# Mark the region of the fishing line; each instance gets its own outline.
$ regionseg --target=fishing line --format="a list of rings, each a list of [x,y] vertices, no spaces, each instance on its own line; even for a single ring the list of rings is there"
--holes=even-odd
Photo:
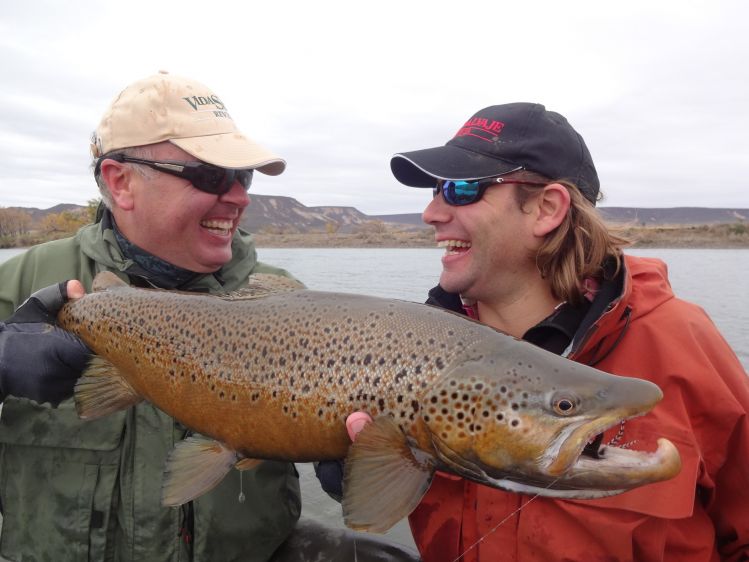
[[[540,496],[540,491],[532,497],[524,504],[509,514],[496,525],[465,550],[456,558],[451,562],[457,562],[463,558],[469,551],[475,548],[487,537],[498,529],[502,525],[517,514],[528,505]],[[545,489],[547,489],[554,485],[561,477],[556,479],[546,486]]]
[[[240,482],[240,491],[238,497],[238,502],[240,503],[244,503],[246,498],[246,497],[243,491],[243,475],[244,471],[243,470],[239,470]]]

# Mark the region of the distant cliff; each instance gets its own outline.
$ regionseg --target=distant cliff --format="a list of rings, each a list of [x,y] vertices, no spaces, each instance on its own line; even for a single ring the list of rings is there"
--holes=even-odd
[[[376,215],[367,215],[352,207],[321,206],[308,207],[291,197],[272,196],[251,194],[253,200],[242,218],[242,227],[254,233],[270,234],[341,233],[373,232],[385,228],[398,228],[402,230],[413,230],[425,228],[419,213]],[[652,208],[601,207],[600,211],[606,222],[617,226],[640,227],[691,225],[697,226],[742,223],[749,223],[749,209],[712,208],[694,207]],[[86,207],[68,204],[62,204],[46,209],[14,207],[28,213],[35,225],[40,224],[47,215],[80,210]]]

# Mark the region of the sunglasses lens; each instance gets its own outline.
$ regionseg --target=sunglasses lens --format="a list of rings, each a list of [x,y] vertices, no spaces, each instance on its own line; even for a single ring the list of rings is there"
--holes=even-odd
[[[477,200],[480,192],[479,186],[479,182],[451,181],[445,181],[442,186],[442,192],[446,202],[451,205],[460,206],[470,204]]]
[[[250,187],[252,182],[253,176],[253,170],[237,170],[236,175],[237,175],[236,179],[247,191]]]
[[[221,194],[226,192],[232,183],[226,181],[228,175],[226,170],[213,166],[202,164],[189,167],[191,177],[189,178],[194,187],[202,191],[213,194]]]
[[[204,164],[195,170],[200,177],[195,179],[201,184],[192,183],[195,187],[203,191],[214,194],[221,195],[228,193],[236,180],[247,190],[251,185],[253,174],[253,170],[237,170],[220,168]]]

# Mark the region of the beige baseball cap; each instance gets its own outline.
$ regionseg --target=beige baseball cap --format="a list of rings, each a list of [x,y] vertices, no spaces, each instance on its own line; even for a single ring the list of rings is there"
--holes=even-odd
[[[136,82],[125,88],[115,99],[105,113],[92,138],[91,149],[92,155],[97,158],[114,150],[169,141],[199,160],[224,168],[252,168],[269,175],[280,175],[284,170],[287,162],[245,136],[239,131],[221,99],[208,88],[199,82],[160,71],[159,73]]]

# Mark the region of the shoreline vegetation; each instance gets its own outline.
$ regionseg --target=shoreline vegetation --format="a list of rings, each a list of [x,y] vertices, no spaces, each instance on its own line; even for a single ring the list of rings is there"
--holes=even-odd
[[[296,232],[260,231],[253,234],[257,248],[436,248],[432,228],[403,228],[396,225],[380,223],[373,229],[372,225],[349,232]],[[631,248],[676,248],[749,249],[749,225],[743,222],[727,224],[695,225],[632,226],[619,224],[609,224],[613,232],[631,241]],[[62,228],[44,232],[36,231],[14,236],[0,236],[0,248],[25,248],[44,242],[72,235],[80,224],[71,230]]]
[[[253,233],[258,248],[424,248],[435,247],[433,229],[421,223],[409,224],[366,217],[354,209],[332,208],[336,212],[331,215],[321,214],[320,208],[310,209],[289,198],[257,195],[256,202],[266,202],[259,216],[245,215],[242,226]],[[749,223],[745,219],[747,209],[724,209],[717,215],[709,209],[682,209],[673,223],[661,219],[675,215],[663,212],[674,209],[661,209],[659,214],[640,215],[639,223],[628,218],[610,219],[606,223],[614,233],[632,242],[630,248],[719,248],[734,249],[749,248]],[[27,248],[44,242],[71,236],[82,226],[94,222],[100,203],[100,199],[90,199],[86,206],[61,204],[46,210],[0,207],[0,248]],[[644,222],[642,217],[647,217],[654,222]],[[716,216],[725,220],[715,220]]]
[[[312,232],[308,233],[276,233],[258,232],[253,235],[258,248],[429,248],[436,247],[432,228],[404,230],[393,227],[379,229],[375,232],[366,230],[349,233]],[[729,224],[655,226],[649,227],[614,224],[609,225],[613,232],[631,241],[631,248],[690,248],[735,249],[749,248],[749,225],[742,222]]]

